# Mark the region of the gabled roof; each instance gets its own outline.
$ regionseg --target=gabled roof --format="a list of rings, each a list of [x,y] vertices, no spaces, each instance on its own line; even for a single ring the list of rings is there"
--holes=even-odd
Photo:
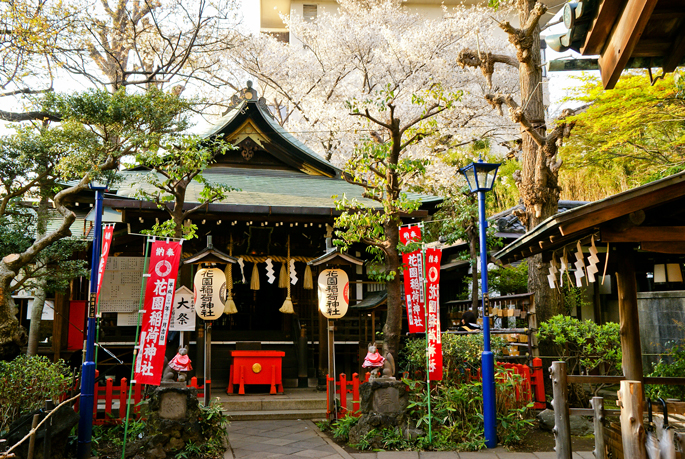
[[[221,137],[235,145],[248,136],[262,148],[285,163],[309,175],[321,175],[329,177],[340,177],[342,171],[322,158],[280,126],[273,117],[263,98],[258,100],[256,90],[251,87],[251,82],[248,82],[248,88],[242,91],[244,99],[228,111],[216,122],[200,132],[201,136],[208,138]]]

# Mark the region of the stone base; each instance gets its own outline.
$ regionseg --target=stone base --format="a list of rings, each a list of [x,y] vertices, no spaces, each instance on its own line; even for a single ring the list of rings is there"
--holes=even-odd
[[[200,443],[204,441],[199,423],[200,408],[197,398],[195,389],[188,388],[182,383],[175,383],[175,385],[163,385],[155,389],[150,397],[147,409],[145,436],[140,440],[134,441],[134,445],[127,449],[126,457],[137,459],[162,459],[175,457],[177,451],[183,449],[188,442]]]
[[[377,378],[360,386],[361,409],[362,415],[358,423],[350,429],[349,440],[351,444],[356,444],[372,429],[379,430],[389,428],[400,428],[405,435],[416,435],[408,424],[406,414],[408,403],[408,392],[406,384],[393,378]],[[379,447],[379,445],[372,445],[372,447]]]

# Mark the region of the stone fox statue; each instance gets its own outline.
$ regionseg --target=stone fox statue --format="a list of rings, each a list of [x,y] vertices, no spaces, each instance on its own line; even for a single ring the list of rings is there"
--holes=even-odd
[[[384,358],[378,351],[375,343],[370,343],[368,347],[368,352],[362,365],[363,368],[372,368],[371,375],[372,379],[378,377],[379,369],[383,368],[382,373],[382,377],[393,377],[395,369],[394,361],[391,354],[388,352]]]
[[[188,371],[192,370],[191,361],[187,354],[188,354],[188,349],[186,345],[182,347],[179,347],[178,352],[174,358],[167,364],[164,371],[162,380],[165,382],[176,382],[174,381],[182,382],[186,381]]]

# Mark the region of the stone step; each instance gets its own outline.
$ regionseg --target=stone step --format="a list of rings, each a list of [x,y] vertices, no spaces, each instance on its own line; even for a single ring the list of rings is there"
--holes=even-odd
[[[281,398],[277,395],[272,398],[255,398],[248,396],[235,396],[221,399],[224,410],[229,412],[258,411],[279,411],[302,410],[326,410],[326,399],[301,399]]]
[[[254,421],[259,420],[312,419],[326,419],[326,409],[321,410],[288,410],[266,411],[224,411],[230,418],[231,421]]]

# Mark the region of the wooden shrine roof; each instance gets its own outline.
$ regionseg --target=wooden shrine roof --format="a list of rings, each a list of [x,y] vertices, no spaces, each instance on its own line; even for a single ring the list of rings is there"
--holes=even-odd
[[[531,231],[495,254],[495,258],[499,259],[506,264],[540,253],[549,253],[594,235],[596,241],[610,243],[636,243],[642,251],[685,254],[685,172],[674,175],[585,205],[548,218]]]
[[[545,39],[554,50],[560,45],[564,48],[570,48],[585,56],[600,55],[599,62],[603,84],[606,89],[612,89],[618,80],[622,71],[628,66],[636,66],[628,63],[632,59],[640,59],[648,67],[661,67],[665,73],[672,72],[677,66],[682,64],[685,56],[685,0],[581,0],[577,2],[566,3],[564,11],[564,23],[568,30],[560,36],[549,36]]]

